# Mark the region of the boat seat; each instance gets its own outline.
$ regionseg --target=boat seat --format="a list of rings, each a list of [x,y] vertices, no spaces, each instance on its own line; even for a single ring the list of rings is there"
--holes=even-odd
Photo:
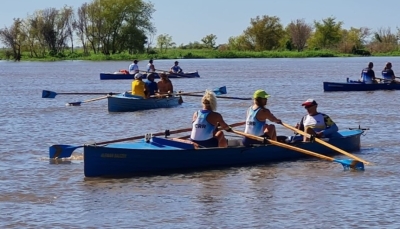
[[[236,147],[243,146],[242,141],[242,139],[227,139],[228,147]]]

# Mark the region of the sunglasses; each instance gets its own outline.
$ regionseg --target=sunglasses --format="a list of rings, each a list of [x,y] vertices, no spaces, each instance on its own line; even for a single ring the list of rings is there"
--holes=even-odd
[[[310,106],[305,106],[305,110],[306,109],[310,108],[316,105],[308,105]]]

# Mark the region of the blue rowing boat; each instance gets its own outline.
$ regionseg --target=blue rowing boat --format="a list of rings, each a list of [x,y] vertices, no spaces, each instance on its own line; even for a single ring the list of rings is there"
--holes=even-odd
[[[245,147],[239,144],[240,141],[228,140],[229,148],[197,148],[192,144],[167,138],[153,137],[148,135],[138,142],[126,143],[116,143],[105,145],[84,145],[84,173],[86,177],[124,177],[146,175],[152,175],[178,172],[202,170],[236,166],[242,166],[266,163],[297,160],[308,156],[301,153],[274,145],[262,145],[250,147]],[[362,128],[353,130],[342,130],[329,139],[326,139],[330,144],[347,151],[356,151],[360,150],[360,138],[363,132]],[[320,144],[313,142],[306,143],[302,142],[296,142],[292,146],[312,151],[325,155],[331,155],[336,153],[332,149]]]
[[[132,74],[125,74],[118,72],[114,73],[100,73],[100,80],[132,80],[134,79],[134,75]],[[171,78],[199,78],[200,76],[198,72],[196,70],[195,72],[177,73],[168,73],[168,77]],[[159,74],[157,73],[155,73],[155,79],[160,78]],[[147,78],[147,74],[145,73],[142,78]]]
[[[143,97],[138,96],[134,96],[129,93],[121,93],[123,94],[112,95],[107,97],[108,101],[108,112],[131,112],[135,111],[152,109],[163,108],[168,108],[180,105],[182,102],[182,98],[179,96],[172,96],[161,98],[153,98],[143,99]]]
[[[347,82],[323,82],[323,85],[324,91],[364,91],[385,90],[400,90],[400,84],[396,83],[382,83],[366,84],[362,82],[357,81],[347,80]]]

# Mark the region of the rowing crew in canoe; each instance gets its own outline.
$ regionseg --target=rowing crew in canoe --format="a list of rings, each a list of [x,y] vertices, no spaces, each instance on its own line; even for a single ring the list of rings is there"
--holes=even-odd
[[[144,82],[142,79],[142,74],[140,73],[136,73],[131,85],[131,91],[132,95],[139,96],[146,98],[157,96],[158,97],[163,94],[168,94],[172,92],[173,92],[173,86],[171,81],[164,72],[160,74],[161,79],[157,84],[154,80],[154,74],[152,73],[147,75],[147,80]]]
[[[189,140],[203,147],[227,147],[227,141],[222,130],[229,132],[233,131],[224,120],[221,114],[216,112],[217,102],[215,94],[210,91],[206,91],[201,101],[202,108],[194,113],[192,119],[192,130]],[[262,89],[255,91],[253,95],[253,104],[248,108],[245,123],[245,129],[244,133],[247,134],[261,137],[265,137],[274,141],[278,141],[275,125],[266,123],[268,120],[277,124],[282,124],[281,118],[280,120],[266,107],[267,101],[270,95]],[[312,137],[323,138],[329,137],[338,131],[338,127],[328,115],[317,112],[318,103],[313,99],[309,99],[302,103],[308,113],[303,117],[296,127],[299,131],[304,131],[307,135],[299,140],[310,141]],[[243,139],[243,145],[248,146],[261,143],[258,139],[250,138],[245,136]],[[222,129],[216,129],[219,125]]]

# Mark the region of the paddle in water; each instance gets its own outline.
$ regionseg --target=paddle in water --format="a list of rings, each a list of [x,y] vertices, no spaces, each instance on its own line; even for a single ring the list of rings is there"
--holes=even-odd
[[[333,158],[320,154],[287,144],[272,140],[257,136],[249,134],[235,130],[232,129],[232,132],[242,136],[246,137],[262,142],[271,143],[269,144],[275,145],[291,150],[306,154],[312,156],[313,156],[330,161],[340,163],[346,171],[347,170],[351,169],[358,170],[364,170],[364,163],[356,160],[348,159],[337,159]]]
[[[316,142],[321,144],[336,151],[356,160],[362,162],[367,165],[371,163],[369,162],[368,162],[358,157],[343,150],[324,141],[318,138],[313,138]],[[283,126],[301,135],[311,138],[312,136],[309,134],[296,128],[284,123],[282,123]]]
[[[198,95],[194,93],[204,93],[205,91],[186,92],[181,91],[177,92],[179,93],[175,93],[172,95],[177,95],[194,96],[204,96],[202,95]],[[226,86],[221,86],[223,87],[216,88],[212,90],[216,95],[228,94],[227,93],[227,91]],[[153,96],[151,97],[166,96],[171,96],[171,94],[162,94]]]
[[[54,98],[58,95],[60,94],[67,95],[109,95],[120,94],[118,93],[110,92],[106,93],[96,92],[67,92],[57,93],[53,91],[45,90],[43,90],[42,93],[42,98]]]

